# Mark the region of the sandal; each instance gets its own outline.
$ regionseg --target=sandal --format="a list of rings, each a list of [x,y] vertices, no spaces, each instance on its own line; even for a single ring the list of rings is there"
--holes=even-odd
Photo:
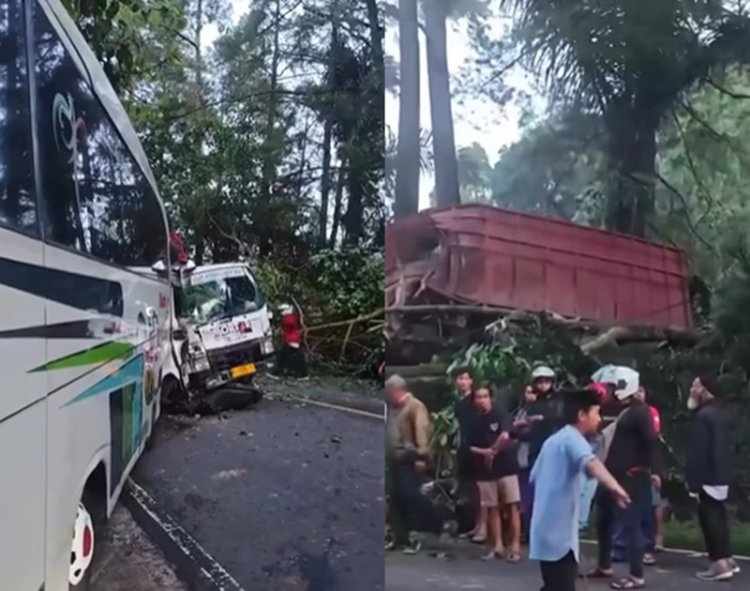
[[[520,553],[520,552],[511,551],[507,556],[507,561],[511,563],[516,563],[521,561],[522,557]]]
[[[645,566],[653,566],[656,564],[656,560],[655,556],[651,553],[645,553],[642,561]]]
[[[617,581],[612,582],[611,587],[613,589],[641,589],[645,588],[645,580],[638,580],[631,578],[624,578]]]
[[[490,553],[486,555],[481,557],[481,560],[486,561],[496,560],[500,560],[504,559],[503,552],[499,552],[491,551]]]
[[[614,575],[614,571],[611,569],[601,569],[600,567],[596,567],[588,572],[578,574],[580,577],[589,579],[611,579]]]
[[[482,538],[478,537],[472,537],[471,539],[471,543],[475,544],[482,545],[486,544],[487,541],[487,537]]]

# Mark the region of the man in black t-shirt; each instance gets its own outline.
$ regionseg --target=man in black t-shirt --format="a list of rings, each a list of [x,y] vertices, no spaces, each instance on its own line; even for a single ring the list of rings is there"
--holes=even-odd
[[[486,558],[505,558],[501,520],[501,508],[507,508],[509,514],[511,550],[506,559],[512,562],[520,561],[520,495],[517,454],[510,440],[511,418],[509,414],[493,403],[491,389],[487,386],[480,386],[474,390],[473,398],[477,412],[466,436],[466,441],[473,458],[473,468],[479,491],[481,506],[487,513],[492,551]]]
[[[486,516],[482,511],[472,467],[472,456],[464,442],[467,430],[476,413],[472,397],[473,385],[473,377],[471,371],[465,367],[460,367],[453,372],[454,380],[458,399],[454,406],[454,415],[458,424],[458,429],[456,463],[456,474],[458,482],[458,496],[466,502],[473,514],[470,518],[473,522],[472,529],[468,534],[476,541],[484,541],[487,535]]]

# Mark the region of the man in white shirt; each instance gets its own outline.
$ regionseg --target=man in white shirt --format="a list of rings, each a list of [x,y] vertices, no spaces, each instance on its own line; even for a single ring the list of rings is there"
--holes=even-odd
[[[698,517],[711,565],[708,570],[696,574],[699,579],[710,581],[725,581],[731,579],[740,569],[732,557],[726,503],[732,478],[732,470],[729,416],[714,396],[720,391],[718,381],[711,375],[703,375],[694,379],[688,400],[688,408],[694,412],[691,420],[689,441],[686,456],[686,482],[692,497],[698,500]]]

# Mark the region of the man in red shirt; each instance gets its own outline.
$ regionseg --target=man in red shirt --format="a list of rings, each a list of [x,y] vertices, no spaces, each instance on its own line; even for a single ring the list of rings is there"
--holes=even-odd
[[[277,359],[277,370],[279,374],[300,378],[307,378],[308,370],[305,355],[301,348],[302,334],[301,320],[298,313],[287,303],[278,308],[281,316],[280,327],[282,346]]]

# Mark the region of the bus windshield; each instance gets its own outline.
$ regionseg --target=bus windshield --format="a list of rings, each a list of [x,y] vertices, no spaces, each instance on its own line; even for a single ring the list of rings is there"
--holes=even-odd
[[[198,274],[188,279],[184,292],[184,313],[188,320],[201,324],[255,311],[262,307],[262,299],[260,291],[247,272],[241,269],[231,269],[222,271]]]

